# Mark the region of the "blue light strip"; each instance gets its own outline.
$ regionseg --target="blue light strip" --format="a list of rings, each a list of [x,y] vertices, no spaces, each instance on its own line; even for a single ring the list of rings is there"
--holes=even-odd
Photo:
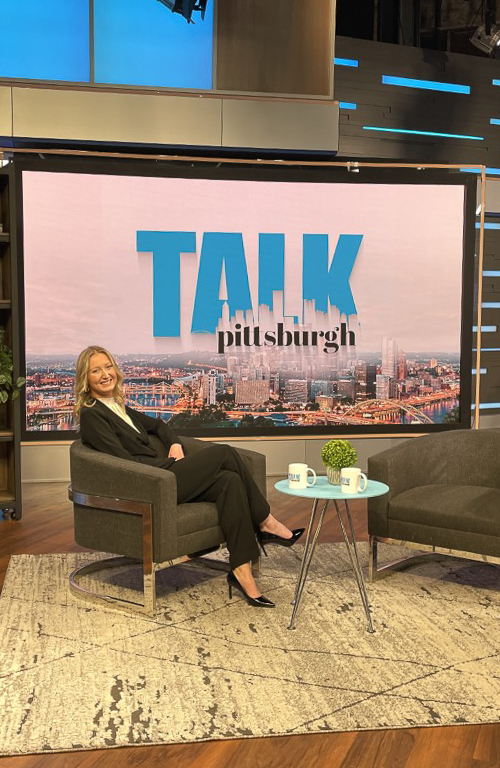
[[[415,79],[403,77],[397,77],[382,75],[382,84],[391,85],[431,90],[466,94],[470,94],[470,86],[464,85],[440,82],[436,81]]]
[[[494,79],[493,78],[492,83],[493,85],[500,86],[500,80]]]
[[[481,410],[496,409],[500,409],[500,403],[482,403],[479,405],[479,409]],[[471,405],[472,410],[475,410],[475,404]]]
[[[500,277],[500,270],[483,270],[483,278],[486,277]]]
[[[339,58],[335,57],[334,60],[334,64],[339,66],[354,67],[359,67],[359,61],[354,59],[343,58]]]
[[[482,308],[485,309],[496,308],[500,308],[500,302],[482,302]]]
[[[481,348],[481,352],[500,352],[500,348]],[[477,352],[477,348],[473,348],[472,352]]]
[[[340,101],[338,106],[342,109],[346,109],[355,110],[357,109],[357,104],[355,103],[346,102]]]
[[[497,331],[497,327],[496,325],[492,325],[490,326],[481,326],[481,332],[484,333],[491,332],[495,332]],[[473,332],[477,334],[477,325],[473,325]]]
[[[438,132],[414,130],[395,128],[390,128],[370,126],[363,126],[363,130],[367,130],[403,134],[408,134],[424,136],[432,136],[444,138],[449,138],[473,140],[484,140],[484,137],[471,135],[451,134]]]
[[[495,175],[500,176],[500,168],[486,167],[485,169],[486,175]],[[460,168],[460,172],[474,173],[479,174],[481,173],[481,169],[469,168]]]
[[[500,230],[500,223],[485,223],[484,225],[484,229],[495,230]],[[476,223],[475,226],[476,229],[480,229],[480,223]]]
[[[491,118],[490,120],[490,124],[496,125],[500,125],[500,119],[496,118]]]
[[[487,369],[485,368],[480,368],[480,375],[487,374]],[[472,374],[475,375],[476,375],[477,368],[473,368],[472,370]]]

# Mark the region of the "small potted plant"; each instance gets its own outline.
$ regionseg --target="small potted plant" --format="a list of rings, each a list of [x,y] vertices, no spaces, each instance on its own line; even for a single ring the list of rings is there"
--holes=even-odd
[[[13,366],[12,351],[5,343],[5,332],[3,328],[0,328],[0,404],[4,404],[10,399],[14,400],[19,396],[21,387],[25,385],[25,379],[22,377],[13,380]]]
[[[342,468],[353,466],[357,460],[357,452],[349,441],[341,439],[332,439],[323,445],[321,452],[321,457],[326,469],[328,481],[332,484],[340,484],[340,473]]]

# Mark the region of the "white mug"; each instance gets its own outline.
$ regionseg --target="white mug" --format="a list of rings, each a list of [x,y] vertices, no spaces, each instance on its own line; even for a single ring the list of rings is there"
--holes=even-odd
[[[346,494],[356,494],[366,490],[368,483],[368,478],[359,468],[352,467],[348,468],[343,468],[341,471],[341,491]]]
[[[293,489],[305,489],[308,487],[313,486],[316,482],[316,472],[306,464],[302,463],[291,463],[288,468],[288,479],[289,487]],[[312,473],[311,483],[308,481],[308,472]]]

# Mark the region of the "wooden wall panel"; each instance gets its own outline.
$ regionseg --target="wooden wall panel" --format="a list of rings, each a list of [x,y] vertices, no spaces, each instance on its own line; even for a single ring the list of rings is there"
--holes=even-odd
[[[194,145],[219,147],[221,139],[221,120],[222,100],[215,98],[202,98],[164,93],[160,95],[148,93],[126,93],[89,90],[13,87],[13,132],[14,136],[56,139],[74,139],[82,141],[122,142],[129,143]]]
[[[300,102],[285,100],[262,101],[257,99],[240,99],[224,98],[223,103],[223,121],[222,144],[226,147],[254,147],[270,149],[280,149],[303,150],[304,146],[310,151],[335,152],[338,147],[338,122],[339,114],[338,107],[333,101],[325,102]]]
[[[336,152],[338,148],[338,127],[339,107],[334,101],[247,98],[226,96],[196,98],[189,95],[124,93],[101,91],[17,87],[13,89],[13,136],[100,142],[121,142],[134,144],[181,145],[212,147],[217,151],[221,146],[265,149]]]
[[[335,0],[269,0],[217,0],[216,88],[225,91],[234,91],[296,95],[311,95],[331,97],[331,79],[333,56],[333,18],[335,6]]]
[[[10,135],[12,128],[12,107],[11,88],[4,86],[0,86],[0,135]]]

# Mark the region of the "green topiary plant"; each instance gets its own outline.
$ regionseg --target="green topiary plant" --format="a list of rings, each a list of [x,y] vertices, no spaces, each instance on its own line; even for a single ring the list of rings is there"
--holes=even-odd
[[[321,450],[321,457],[324,465],[335,470],[340,470],[345,467],[353,466],[357,460],[357,452],[349,441],[341,439],[333,439],[324,444]]]
[[[12,351],[5,343],[5,333],[4,329],[0,328],[0,404],[4,404],[8,401],[9,397],[14,400],[19,396],[20,390],[25,383],[25,378],[19,376],[14,382],[12,377],[13,365]]]

